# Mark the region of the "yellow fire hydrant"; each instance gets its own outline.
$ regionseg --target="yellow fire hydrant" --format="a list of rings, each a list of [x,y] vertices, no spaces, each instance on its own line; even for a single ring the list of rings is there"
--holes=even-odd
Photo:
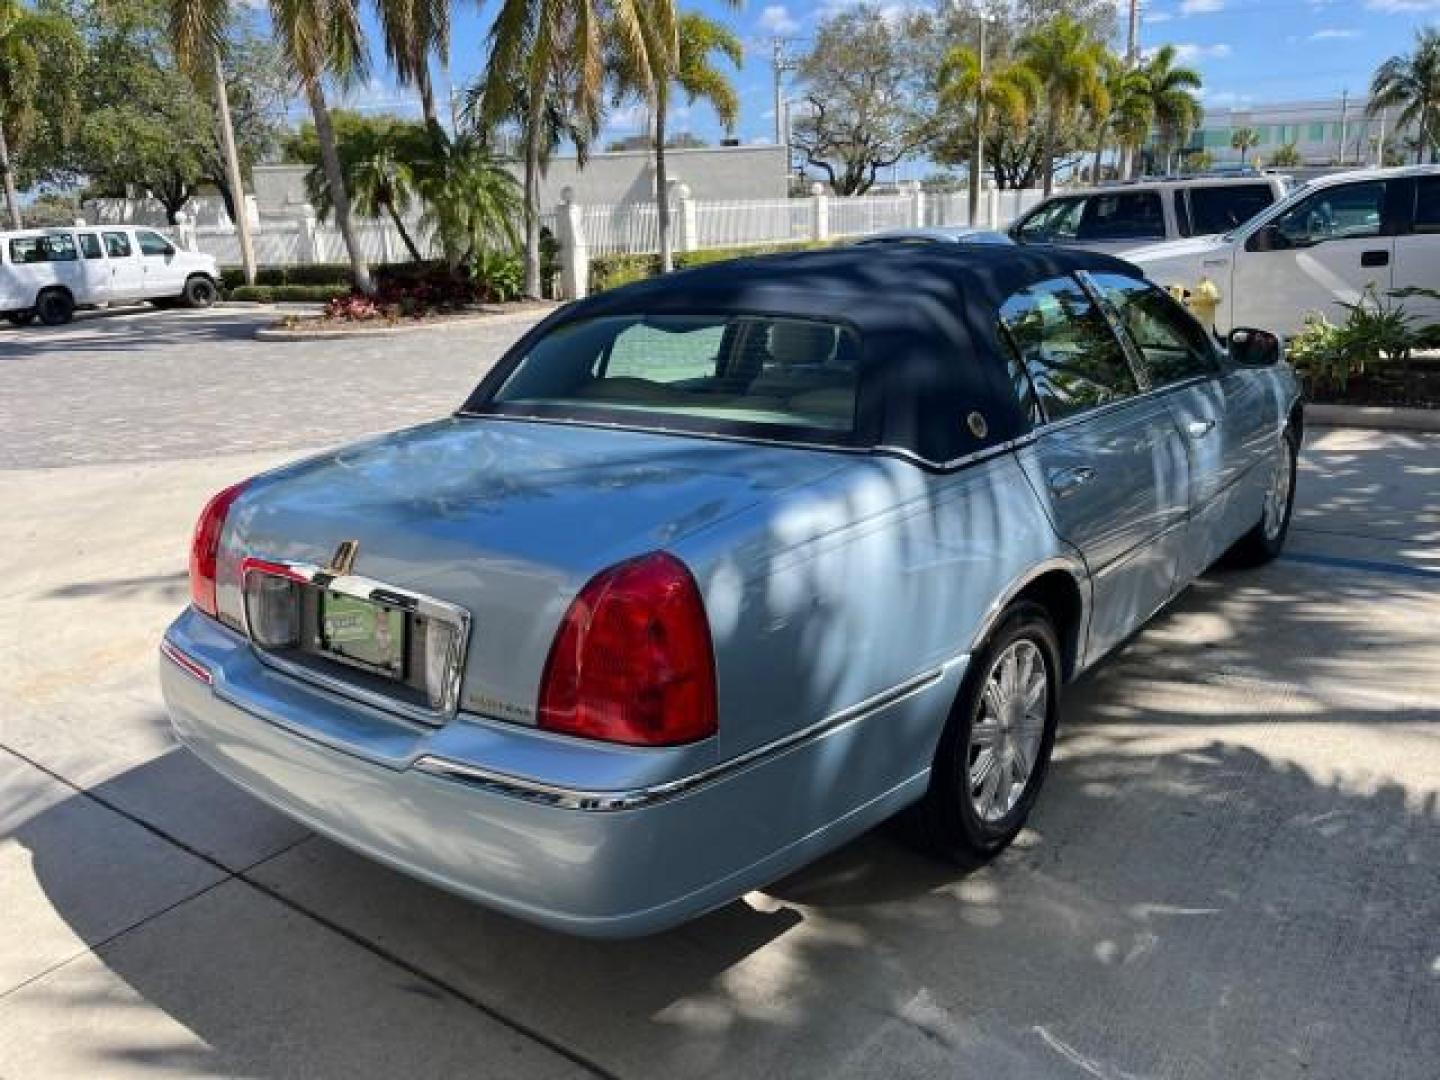
[[[1214,327],[1215,316],[1222,296],[1217,285],[1207,277],[1203,277],[1192,290],[1178,285],[1169,286],[1169,291],[1173,297],[1190,309],[1197,319],[1207,327]]]

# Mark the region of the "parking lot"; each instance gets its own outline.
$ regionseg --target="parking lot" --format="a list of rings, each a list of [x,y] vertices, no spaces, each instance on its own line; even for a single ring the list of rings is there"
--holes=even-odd
[[[1302,458],[1295,526],[1285,558],[1260,571],[1213,571],[1068,695],[1055,763],[1029,830],[993,865],[967,873],[914,854],[881,829],[764,891],[660,937],[609,944],[568,939],[515,922],[388,871],[302,830],[228,785],[173,744],[158,694],[156,645],[166,624],[187,601],[188,534],[204,498],[223,485],[298,454],[451,410],[524,324],[518,322],[357,342],[257,343],[251,332],[274,313],[230,309],[121,315],[51,330],[0,331],[0,1055],[0,1077],[243,1076],[988,1077],[1435,1077],[1440,1047],[1440,436],[1312,429]]]

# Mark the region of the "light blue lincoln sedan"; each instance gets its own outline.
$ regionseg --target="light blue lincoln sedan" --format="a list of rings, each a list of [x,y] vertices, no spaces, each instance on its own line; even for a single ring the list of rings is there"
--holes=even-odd
[[[880,245],[717,264],[607,293],[560,310],[520,340],[455,415],[296,463],[221,491],[202,512],[191,551],[192,602],[162,641],[162,687],[180,740],[226,777],[312,828],[389,865],[498,909],[566,932],[611,937],[653,932],[732,901],[901,811],[934,849],[962,861],[994,855],[1018,833],[1038,796],[1054,743],[1062,687],[1153,615],[1223,553],[1255,562],[1276,556],[1287,534],[1302,416],[1296,382],[1269,333],[1237,329],[1222,349],[1168,296],[1114,257],[1033,247]]]

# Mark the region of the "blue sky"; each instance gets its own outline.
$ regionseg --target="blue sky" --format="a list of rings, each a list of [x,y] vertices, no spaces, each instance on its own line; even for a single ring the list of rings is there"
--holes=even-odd
[[[1362,94],[1375,67],[1388,56],[1408,50],[1417,27],[1440,24],[1440,0],[1142,0],[1142,46],[1149,48],[1167,42],[1176,44],[1185,59],[1204,73],[1206,104],[1215,109],[1309,98],[1338,97],[1343,89]],[[746,45],[746,64],[735,78],[742,97],[742,113],[736,134],[745,142],[772,139],[774,130],[770,62],[770,39],[777,34],[793,38],[800,49],[823,15],[857,0],[790,0],[778,3],[753,0],[737,11],[715,0],[696,0],[690,5],[732,25]],[[486,35],[496,4],[462,5],[457,10],[453,54],[453,79],[458,87],[474,80],[483,69]],[[393,87],[377,48],[376,77],[349,95],[350,102],[367,109],[414,113],[413,95]],[[713,140],[722,134],[714,114],[703,103],[689,111],[682,106],[671,127]],[[617,110],[603,136],[608,140],[640,129],[639,110]]]

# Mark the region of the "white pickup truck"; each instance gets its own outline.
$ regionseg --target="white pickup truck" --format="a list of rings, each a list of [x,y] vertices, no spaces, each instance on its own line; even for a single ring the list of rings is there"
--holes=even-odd
[[[0,315],[16,326],[24,326],[37,319],[50,326],[68,322],[76,309],[147,300],[159,303],[183,303],[192,307],[207,307],[218,298],[220,276],[213,256],[184,251],[153,229],[128,226],[76,226],[0,233]]]
[[[1354,303],[1369,285],[1381,295],[1409,287],[1440,288],[1440,164],[1337,173],[1313,180],[1223,236],[1200,237],[1133,248],[1122,255],[1158,284],[1196,296],[1218,295],[1213,317],[1214,330],[1222,336],[1235,326],[1263,328],[1288,337],[1302,330],[1306,314],[1317,311],[1337,323],[1346,316],[1338,302]],[[1420,324],[1440,321],[1440,301],[1416,296],[1401,301]]]

